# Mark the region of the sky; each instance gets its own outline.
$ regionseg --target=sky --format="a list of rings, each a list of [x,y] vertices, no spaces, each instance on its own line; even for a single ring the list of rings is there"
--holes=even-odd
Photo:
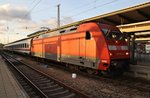
[[[4,43],[4,44],[17,40],[24,38],[29,34],[33,33],[39,30],[42,30],[42,27],[47,27],[51,29],[57,27],[57,5],[60,4],[60,20],[61,26],[81,20],[99,15],[100,15],[111,12],[126,8],[144,3],[149,2],[150,2],[150,0],[0,0],[0,43]]]

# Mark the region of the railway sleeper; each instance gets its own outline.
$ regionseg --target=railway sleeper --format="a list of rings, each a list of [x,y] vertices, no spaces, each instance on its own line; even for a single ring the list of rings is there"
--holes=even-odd
[[[32,81],[35,82],[38,84],[47,83],[55,83],[49,80],[45,80],[47,81]]]
[[[29,98],[33,98],[37,97],[37,95],[34,91],[32,92],[28,92],[28,95],[31,97]]]
[[[44,88],[46,87],[47,88],[53,89],[57,87],[59,87],[59,85],[58,84],[54,84],[54,85],[42,86],[41,85],[37,87]]]
[[[67,94],[61,97],[61,98],[80,98],[78,97],[73,93],[69,94]],[[75,96],[76,96],[77,97],[75,97]]]
[[[32,98],[40,98],[42,97],[38,96],[34,95],[36,96],[32,96]]]
[[[36,78],[41,78],[39,77],[45,78],[41,75],[35,75],[31,77]]]
[[[41,81],[45,81],[49,79],[46,78],[40,78],[42,79],[38,78],[31,78],[31,80],[36,82]]]
[[[46,92],[48,92],[46,93],[57,91],[65,89],[62,87],[58,87],[53,89],[47,89],[43,91]]]
[[[49,83],[43,83],[37,84],[41,87],[44,86],[48,86],[53,84],[53,82]]]
[[[45,79],[49,79],[44,76],[38,76],[34,78],[42,79],[45,78]],[[36,74],[36,73],[35,72],[35,74]],[[33,75],[33,77],[34,77],[34,76]]]
[[[32,88],[28,85],[23,86],[28,89],[30,88]]]
[[[32,81],[38,82],[45,81],[51,81],[51,80],[46,78],[40,79],[36,78],[32,78]]]
[[[24,86],[27,85],[29,84],[24,81],[19,81],[20,84]]]
[[[28,88],[22,87],[26,90],[25,91],[29,93],[34,92],[35,93],[33,89],[32,88]]]
[[[34,75],[33,77],[37,78],[42,76],[44,75],[38,74]]]
[[[28,70],[29,72],[26,72],[24,71],[26,73],[26,75],[29,75],[30,77],[33,77],[33,78],[46,78],[44,76],[38,75],[38,73],[28,69],[25,70]],[[24,68],[25,69],[25,68]],[[30,73],[31,72],[31,73]]]
[[[26,88],[26,91],[28,92],[32,92],[35,91],[31,88]]]
[[[66,93],[70,94],[69,90],[63,90],[65,89],[56,91],[52,92],[49,93],[51,93],[50,96],[55,96],[56,98],[60,96],[64,96]]]
[[[53,89],[59,87],[58,85],[54,85],[56,86],[51,87],[53,86],[44,86],[39,89],[45,90],[48,89]]]
[[[40,86],[40,87],[44,86],[42,87],[49,86],[56,84],[54,82],[44,83],[40,82],[42,83],[34,83]]]

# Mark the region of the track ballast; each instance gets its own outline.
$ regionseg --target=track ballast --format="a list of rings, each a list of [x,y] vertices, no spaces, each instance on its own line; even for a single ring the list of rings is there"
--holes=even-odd
[[[33,68],[34,67],[29,66],[23,62],[17,60],[9,55],[3,54],[3,58],[14,68],[16,72],[17,71],[15,75],[17,75],[17,79],[19,79],[19,81],[25,90],[26,90],[30,97],[39,98],[71,98],[89,98],[91,97],[87,95],[82,93],[79,91],[70,87],[59,81],[42,72],[38,70]]]

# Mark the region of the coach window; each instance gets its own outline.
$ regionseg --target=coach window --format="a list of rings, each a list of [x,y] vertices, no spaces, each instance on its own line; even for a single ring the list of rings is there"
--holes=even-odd
[[[27,43],[25,44],[26,46],[27,49]]]
[[[24,48],[26,48],[26,43],[23,45],[25,45]]]
[[[86,37],[85,35],[86,39],[86,40],[90,40],[91,38],[91,36],[90,31],[86,31]]]
[[[27,48],[29,48],[29,45],[27,43]]]

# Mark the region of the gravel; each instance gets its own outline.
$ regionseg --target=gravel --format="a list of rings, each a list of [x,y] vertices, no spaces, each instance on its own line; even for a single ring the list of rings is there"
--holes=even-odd
[[[76,89],[81,91],[82,92],[92,96],[94,98],[150,98],[150,92],[146,92],[142,91],[122,85],[119,84],[106,81],[103,81],[96,79],[84,76],[77,73],[75,74],[77,75],[76,78],[72,78],[72,72],[67,71],[63,69],[58,68],[53,66],[48,65],[48,66],[41,63],[35,61],[28,58],[17,57],[18,59],[28,63],[29,64],[34,67],[35,67],[40,70],[48,74],[56,79],[57,79],[70,86]]]

